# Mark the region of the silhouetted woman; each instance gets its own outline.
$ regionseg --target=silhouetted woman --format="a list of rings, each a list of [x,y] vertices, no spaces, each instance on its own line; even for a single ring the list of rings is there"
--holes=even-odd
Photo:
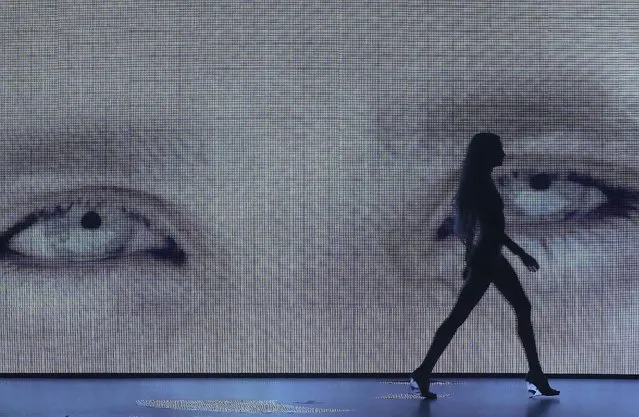
[[[526,378],[530,395],[558,395],[559,391],[552,389],[543,373],[539,362],[531,319],[531,305],[524,292],[514,270],[501,253],[502,244],[518,256],[530,271],[536,271],[539,267],[536,260],[510,239],[504,232],[505,226],[503,211],[503,202],[491,176],[494,167],[502,165],[504,156],[500,137],[492,133],[484,132],[475,135],[470,142],[464,162],[459,186],[455,199],[455,233],[466,246],[465,260],[467,264],[464,273],[465,281],[453,310],[436,332],[431,346],[423,362],[411,375],[411,388],[419,391],[424,398],[435,399],[437,395],[429,391],[430,375],[437,361],[459,328],[482,297],[492,281],[514,309],[517,317],[517,331],[524,348],[529,366],[529,371]]]

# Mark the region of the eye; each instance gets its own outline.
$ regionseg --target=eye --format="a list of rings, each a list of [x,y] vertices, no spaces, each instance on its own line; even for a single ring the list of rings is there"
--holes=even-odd
[[[583,216],[598,210],[609,202],[603,187],[595,185],[594,180],[587,186],[573,179],[579,177],[574,173],[567,176],[562,176],[555,173],[541,172],[525,172],[515,171],[496,179],[496,184],[505,202],[505,211],[511,212],[514,220],[520,223],[552,222],[565,220],[578,216]]]
[[[532,156],[515,158],[499,173],[494,175],[495,183],[504,201],[504,214],[507,220],[507,227],[531,235],[547,236],[556,231],[566,232],[582,230],[589,227],[605,224],[616,220],[631,219],[639,212],[639,191],[632,188],[632,179],[636,178],[636,174],[627,169],[613,169],[609,164],[592,160],[581,160],[577,162],[567,159]],[[442,240],[452,235],[453,225],[453,216],[448,216],[437,229],[437,239]]]
[[[590,172],[581,172],[578,167],[571,168],[568,161],[564,161],[563,167],[549,166],[542,169],[520,170],[509,170],[495,178],[495,182],[505,202],[505,214],[515,225],[536,227],[560,223],[564,226],[569,223],[584,225],[611,219],[627,219],[637,212],[639,193],[627,185],[623,186],[618,183],[612,184]],[[621,179],[633,178],[627,172]],[[591,170],[594,165],[588,165]]]
[[[0,259],[16,261],[23,263],[48,265],[95,262],[118,258],[147,256],[180,265],[186,261],[186,255],[173,237],[170,229],[157,217],[163,213],[160,201],[148,195],[114,187],[97,187],[58,193],[50,193],[32,197],[29,205],[39,207],[15,222],[0,235]],[[145,211],[152,212],[146,216]]]

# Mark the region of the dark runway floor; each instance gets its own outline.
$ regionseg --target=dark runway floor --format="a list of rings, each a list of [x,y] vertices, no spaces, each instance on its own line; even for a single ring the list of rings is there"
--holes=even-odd
[[[639,380],[587,379],[551,379],[551,384],[561,391],[561,396],[552,398],[544,397],[528,398],[524,378],[436,378],[431,389],[441,397],[434,401],[423,400],[410,392],[407,378],[291,378],[208,378],[58,379],[8,378],[0,380],[0,416],[93,417],[109,416],[128,417],[155,417],[172,416],[187,417],[255,415],[288,416],[299,414],[342,415],[349,417],[398,417],[427,416],[467,417],[478,416],[494,417],[505,416],[520,417],[594,416],[639,417]]]

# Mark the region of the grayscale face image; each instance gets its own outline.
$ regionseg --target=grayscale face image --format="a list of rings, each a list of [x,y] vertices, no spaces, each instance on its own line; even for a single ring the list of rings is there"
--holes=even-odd
[[[535,274],[504,249],[532,305],[532,319],[541,361],[547,373],[596,374],[638,374],[639,362],[633,348],[639,345],[637,251],[639,192],[639,52],[636,2],[499,3],[468,1],[415,2],[307,1],[133,2],[89,1],[58,2],[10,1],[0,6],[2,96],[0,104],[0,295],[3,317],[0,326],[0,373],[192,373],[256,373],[409,372],[421,362],[438,326],[447,317],[463,284],[464,247],[450,231],[461,166],[471,136],[489,130],[501,137],[505,157],[492,176],[504,202],[506,233],[540,263]],[[434,372],[525,372],[527,366],[512,309],[492,286],[458,332]]]

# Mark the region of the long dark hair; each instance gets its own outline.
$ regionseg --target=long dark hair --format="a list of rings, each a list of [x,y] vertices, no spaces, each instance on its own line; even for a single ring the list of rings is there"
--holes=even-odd
[[[474,239],[478,217],[476,206],[476,202],[482,197],[480,193],[482,189],[480,182],[485,179],[488,166],[501,145],[501,140],[498,135],[488,132],[482,132],[473,136],[467,149],[466,155],[463,162],[461,175],[458,189],[453,202],[455,214],[454,231],[455,235],[466,244]]]

